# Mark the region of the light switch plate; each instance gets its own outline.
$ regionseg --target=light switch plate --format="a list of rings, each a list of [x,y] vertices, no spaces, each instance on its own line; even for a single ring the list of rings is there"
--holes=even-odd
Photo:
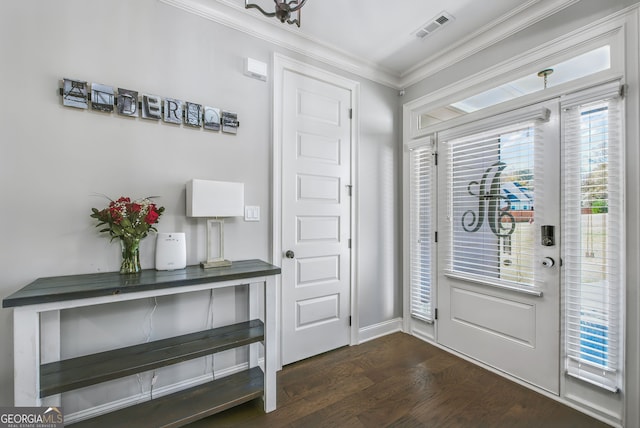
[[[260,221],[260,207],[258,206],[245,206],[245,221]]]

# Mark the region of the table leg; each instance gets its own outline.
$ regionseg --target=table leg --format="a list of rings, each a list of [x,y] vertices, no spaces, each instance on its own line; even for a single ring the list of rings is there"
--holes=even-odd
[[[39,396],[40,382],[40,330],[39,313],[24,307],[16,307],[13,312],[14,324],[14,406],[41,406],[41,400]]]
[[[60,310],[40,312],[41,363],[44,364],[61,360],[60,329]],[[43,406],[53,407],[57,407],[61,406],[61,393],[41,398]]]
[[[265,378],[264,385],[265,389],[264,394],[264,398],[265,412],[270,412],[276,409],[276,370],[277,366],[276,357],[276,294],[275,279],[272,275],[266,278],[264,294],[265,298],[265,338],[264,342],[265,346],[265,357],[264,370]]]
[[[262,283],[251,283],[249,286],[249,320],[260,319],[264,322],[264,318],[260,312],[259,302],[260,298],[259,292],[262,287]],[[259,343],[252,343],[249,347],[249,367],[252,368],[258,366],[259,362],[259,350],[262,345]]]

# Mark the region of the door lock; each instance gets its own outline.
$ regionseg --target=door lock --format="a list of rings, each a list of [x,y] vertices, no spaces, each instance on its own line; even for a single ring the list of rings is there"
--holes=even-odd
[[[550,225],[544,225],[542,226],[541,227],[541,245],[546,246],[554,246],[555,244],[554,230],[554,226]]]

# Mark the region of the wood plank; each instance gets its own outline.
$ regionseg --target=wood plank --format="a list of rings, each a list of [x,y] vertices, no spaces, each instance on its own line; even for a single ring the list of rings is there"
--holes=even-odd
[[[404,333],[395,333],[355,346],[345,347],[286,366],[278,374],[278,409],[269,413],[263,413],[261,400],[255,400],[189,424],[190,428],[224,427],[229,428],[274,427],[446,427],[537,428],[541,427],[584,428],[607,428],[608,425],[563,404]]]
[[[77,428],[87,427],[94,428],[109,427],[160,427],[165,428],[182,426],[262,396],[263,392],[263,373],[258,367],[204,384],[120,410],[70,425]]]
[[[41,366],[40,397],[51,395],[146,371],[196,358],[264,340],[264,325],[259,319],[169,338],[75,358],[45,364]]]
[[[5,308],[112,295],[124,293],[131,293],[168,288],[235,280],[247,278],[280,274],[280,268],[260,260],[245,260],[243,261],[234,261],[232,266],[219,268],[204,269],[199,266],[188,266],[184,269],[169,271],[144,270],[136,274],[121,274],[117,272],[111,272],[64,276],[40,278],[36,280],[4,299],[1,305]]]

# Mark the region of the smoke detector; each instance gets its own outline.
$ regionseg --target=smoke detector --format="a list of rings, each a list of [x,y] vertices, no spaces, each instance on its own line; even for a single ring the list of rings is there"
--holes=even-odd
[[[419,28],[415,33],[417,38],[424,38],[442,27],[447,24],[451,22],[455,19],[452,15],[448,13],[443,11],[435,17]]]

